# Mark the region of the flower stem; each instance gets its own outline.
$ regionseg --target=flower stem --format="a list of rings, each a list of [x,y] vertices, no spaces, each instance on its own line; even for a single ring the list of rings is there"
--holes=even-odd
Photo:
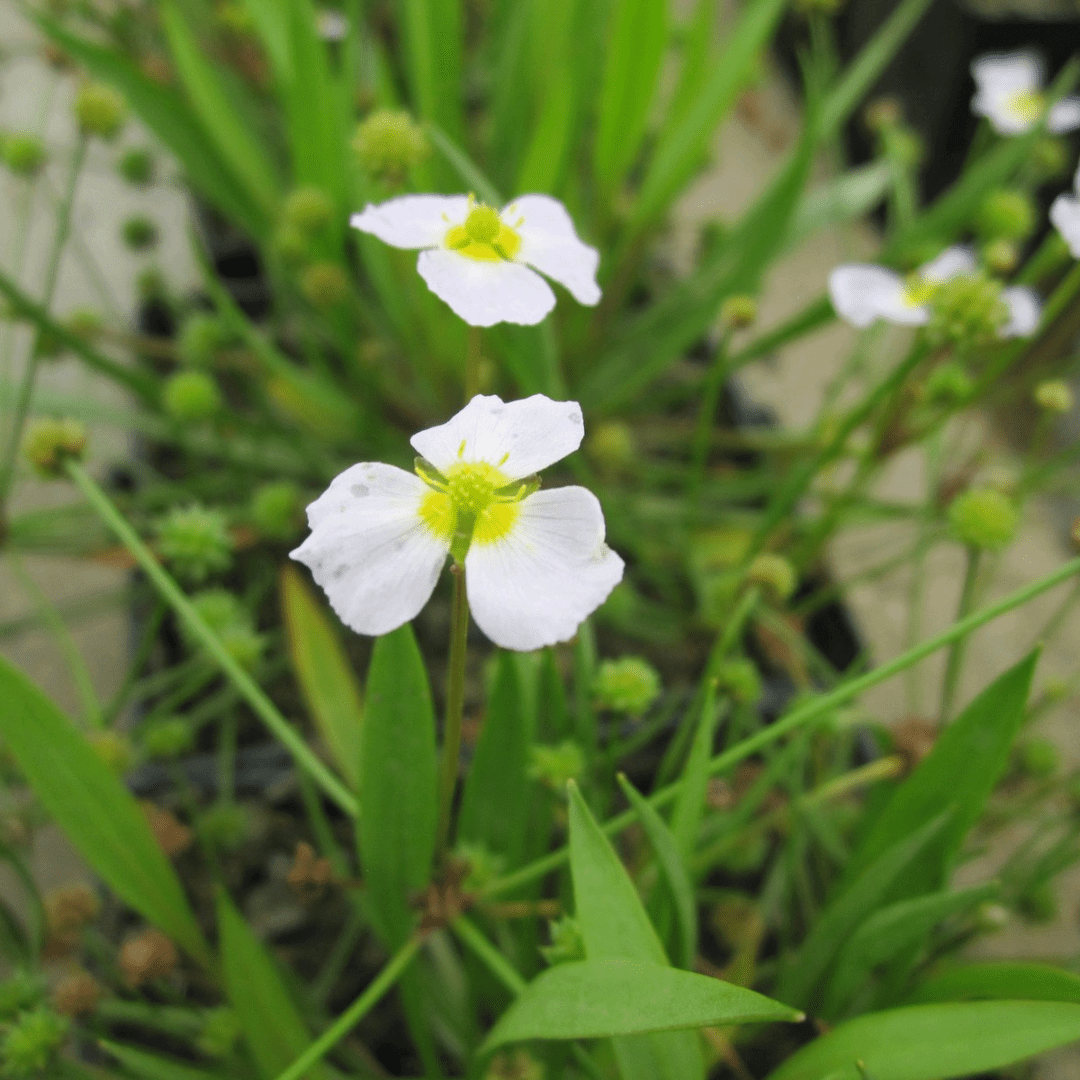
[[[455,564],[451,567],[454,583],[446,713],[439,777],[439,811],[436,853],[436,867],[440,865],[445,858],[450,836],[450,822],[453,798],[457,777],[462,725],[467,635],[469,618],[464,565]]]
[[[943,684],[938,724],[940,729],[948,723],[951,714],[963,661],[967,639],[965,635],[956,639],[952,644],[948,657]],[[962,622],[971,611],[974,601],[975,586],[980,558],[980,549],[968,545],[966,569],[956,620]]]
[[[466,405],[479,392],[480,386],[481,340],[481,328],[474,326],[469,326],[468,331],[464,383],[464,394]]]
[[[728,338],[725,334],[718,347],[706,380],[696,428],[693,438],[691,464],[687,487],[687,502],[691,519],[696,520],[700,514],[700,505],[710,438],[715,421],[716,410],[727,373]]]

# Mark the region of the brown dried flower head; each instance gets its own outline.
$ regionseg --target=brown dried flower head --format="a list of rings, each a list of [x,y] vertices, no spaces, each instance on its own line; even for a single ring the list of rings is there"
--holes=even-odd
[[[187,850],[192,844],[194,836],[192,829],[184,824],[170,811],[160,807],[150,801],[141,801],[140,805],[146,817],[152,832],[158,844],[167,857],[171,858]]]
[[[83,883],[73,883],[58,888],[47,893],[44,900],[48,930],[45,952],[46,958],[54,958],[66,955],[78,946],[82,929],[97,916],[100,909],[99,899],[91,888]]]
[[[101,984],[87,971],[77,968],[63,975],[54,986],[51,997],[54,1010],[61,1015],[74,1017],[93,1012],[105,991]]]
[[[317,856],[313,847],[305,841],[299,841],[296,846],[293,863],[285,877],[289,886],[301,893],[321,890],[331,883],[334,874],[328,858]]]
[[[121,947],[118,964],[127,982],[133,987],[164,977],[172,972],[178,963],[178,955],[176,947],[172,941],[158,930],[150,928],[138,932],[128,937]]]

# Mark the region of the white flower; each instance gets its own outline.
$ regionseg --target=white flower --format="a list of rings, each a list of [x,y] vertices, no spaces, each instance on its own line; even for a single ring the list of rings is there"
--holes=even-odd
[[[856,328],[864,329],[880,318],[897,324],[917,326],[927,324],[932,316],[930,302],[940,285],[956,277],[973,273],[976,269],[976,259],[967,247],[953,246],[906,278],[891,269],[871,264],[853,264],[837,267],[830,273],[828,285],[831,301],[837,313]],[[1025,286],[1003,288],[1001,298],[1009,310],[1009,321],[999,332],[1000,337],[1028,336],[1038,325],[1040,306],[1036,294]]]
[[[991,54],[972,61],[971,70],[977,89],[972,101],[972,110],[977,114],[987,117],[996,131],[1003,135],[1018,135],[1032,128],[1046,113],[1047,103],[1043,92],[1043,64],[1035,53],[1021,51],[1007,54]],[[1048,131],[1062,133],[1080,127],[1080,97],[1070,96],[1052,105],[1046,117]]]
[[[535,270],[564,285],[581,304],[595,305],[602,295],[595,279],[600,254],[578,238],[568,213],[558,200],[542,194],[520,196],[501,211],[475,202],[472,196],[408,195],[367,207],[350,219],[353,226],[401,249],[421,249],[416,268],[431,290],[468,324],[487,327],[500,322],[532,325],[540,322],[554,307],[555,296],[547,282]]]
[[[1051,220],[1062,236],[1074,258],[1080,259],[1080,165],[1078,167],[1074,182],[1074,195],[1059,195],[1051,206],[1049,214]]]
[[[477,396],[446,424],[417,433],[410,442],[420,455],[416,475],[383,463],[359,463],[342,472],[307,510],[311,535],[290,556],[308,565],[341,620],[358,633],[381,636],[415,617],[429,599],[448,554],[464,561],[468,602],[477,625],[495,644],[524,652],[568,639],[622,578],[624,563],[604,542],[605,525],[600,503],[590,491],[576,486],[540,490],[533,474],[578,449],[585,429],[579,404],[535,396],[506,404],[495,396]]]

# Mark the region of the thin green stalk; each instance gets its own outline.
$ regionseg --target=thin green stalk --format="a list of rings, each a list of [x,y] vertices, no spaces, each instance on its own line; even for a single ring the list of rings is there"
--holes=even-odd
[[[691,451],[691,464],[687,479],[687,505],[691,521],[696,520],[700,513],[701,490],[703,485],[706,460],[717,407],[726,377],[729,335],[725,333],[719,344],[706,380]]]
[[[469,617],[464,566],[456,564],[451,568],[454,582],[446,712],[439,776],[439,811],[436,853],[436,866],[441,865],[449,842],[452,807],[458,774],[464,693],[467,636]]]
[[[40,329],[35,336],[23,375],[13,415],[12,429],[0,468],[0,508],[6,503],[13,480],[24,427],[31,405],[41,358],[38,349]],[[86,134],[80,134],[72,157],[66,186],[58,215],[58,223],[53,246],[47,266],[42,298],[42,306],[47,313],[53,304],[59,272],[60,261],[68,239],[78,179],[85,159],[88,142]]]
[[[712,758],[709,767],[709,775],[716,775],[773,742],[806,725],[812,720],[858,696],[866,690],[893,677],[918,662],[1079,573],[1080,558],[1075,558],[1043,577],[970,616],[876,669],[846,681],[828,693],[804,702],[776,721],[737,745]],[[480,893],[485,897],[497,895],[541,877],[563,865],[568,860],[568,849],[564,847],[488,884]],[[613,836],[637,820],[635,811],[627,811],[603,824],[605,834]],[[652,794],[648,801],[655,807],[661,807],[675,800],[681,787],[680,780]]]
[[[333,990],[345,969],[367,924],[360,911],[355,908],[350,911],[332,947],[329,955],[311,985],[310,992],[312,997],[319,1005],[323,1005]]]
[[[467,404],[479,392],[480,382],[480,368],[482,355],[481,348],[481,327],[469,325],[468,329],[466,357],[464,380],[464,396]]]
[[[256,714],[293,755],[297,763],[348,816],[356,818],[359,811],[356,799],[313,752],[248,673],[236,662],[147,546],[80,463],[69,461],[66,467],[67,475],[134,558],[159,593],[169,604],[222,669]]]
[[[944,677],[938,723],[939,729],[947,724],[951,715],[963,662],[966,643],[966,637],[960,637],[953,642],[949,654]],[[964,580],[957,613],[957,622],[963,621],[969,614],[974,604],[976,583],[980,559],[980,549],[969,545],[966,551],[966,564]]]
[[[413,959],[422,941],[422,937],[414,936],[403,945],[355,1002],[287,1068],[277,1076],[275,1080],[298,1080],[356,1026],[397,980]]]
[[[451,924],[451,928],[464,944],[473,951],[476,955],[511,993],[517,996],[526,988],[526,981],[475,925],[465,915],[460,915]]]
[[[1035,639],[1045,645],[1056,636],[1068,614],[1080,600],[1080,581],[1078,581],[1070,591],[1059,607],[1053,613]]]

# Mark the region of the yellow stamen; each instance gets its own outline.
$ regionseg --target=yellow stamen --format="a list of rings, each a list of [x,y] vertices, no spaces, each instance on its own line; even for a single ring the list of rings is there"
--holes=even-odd
[[[511,261],[521,248],[521,239],[515,229],[505,224],[495,208],[479,203],[474,204],[470,198],[470,210],[464,224],[453,226],[446,233],[445,244],[449,248],[478,261]]]
[[[1046,106],[1046,101],[1044,95],[1035,90],[1028,89],[1019,91],[1009,97],[1006,107],[1018,118],[1025,123],[1032,124],[1036,123],[1042,116]]]
[[[921,276],[917,274],[912,274],[905,283],[904,298],[905,305],[912,308],[921,306],[929,302],[940,287],[940,283]]]
[[[449,467],[442,476],[446,486],[430,487],[420,504],[419,514],[426,527],[437,536],[449,542],[454,539],[460,521],[472,523],[471,540],[481,544],[495,543],[505,537],[513,528],[519,513],[519,502],[529,491],[529,485],[524,482],[512,488],[512,480],[494,466],[484,462],[463,462]],[[421,478],[432,484],[424,472],[420,472]]]

